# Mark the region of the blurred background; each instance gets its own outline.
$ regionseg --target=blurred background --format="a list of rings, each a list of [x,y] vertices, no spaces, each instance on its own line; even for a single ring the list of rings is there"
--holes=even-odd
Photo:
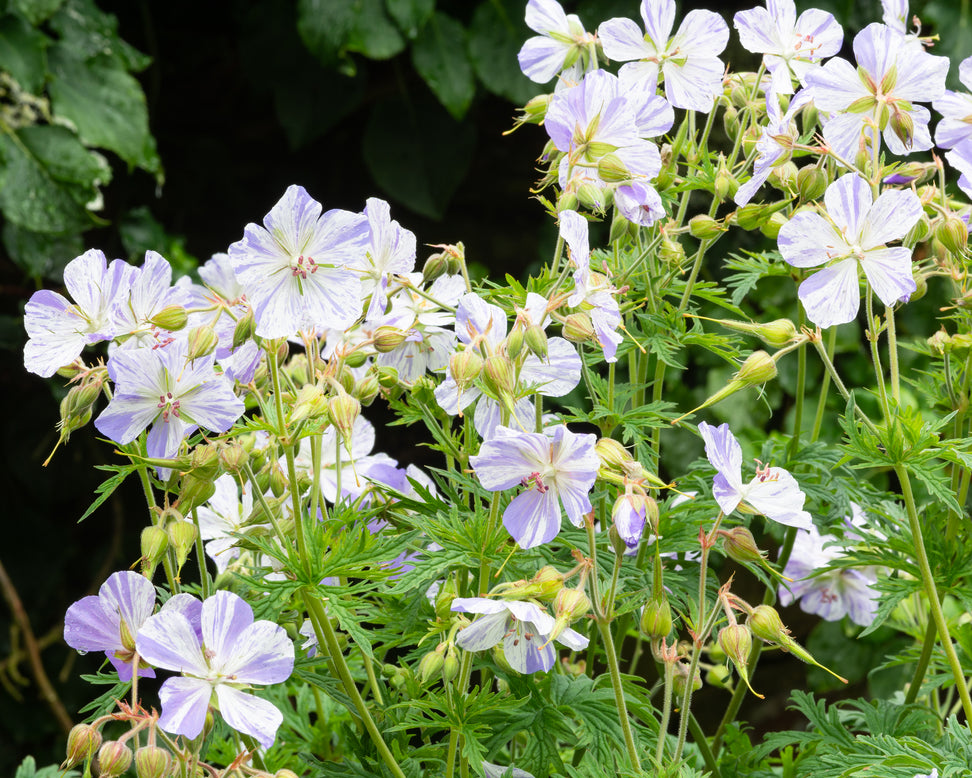
[[[85,522],[77,523],[106,474],[93,466],[113,461],[111,446],[97,440],[90,427],[75,433],[46,468],[40,465],[54,448],[62,379],[43,380],[23,370],[23,304],[39,288],[59,289],[64,265],[89,247],[140,264],[146,248],[161,252],[182,275],[241,238],[247,222],[259,222],[291,183],[299,183],[327,208],[361,210],[371,195],[389,200],[394,218],[417,235],[419,268],[434,244],[463,241],[474,272],[501,282],[506,272],[522,280],[552,253],[555,227],[531,195],[537,158],[547,139],[541,127],[525,126],[510,134],[517,106],[544,90],[520,74],[515,55],[527,36],[523,0],[233,0],[213,4],[119,0],[0,0],[0,345],[3,412],[0,478],[3,512],[0,558],[5,574],[5,603],[0,612],[0,774],[11,774],[26,753],[43,765],[63,760],[64,722],[95,695],[78,674],[96,670],[99,657],[79,657],[61,641],[63,613],[74,600],[96,591],[110,573],[136,563],[144,510],[139,495],[122,488]],[[935,51],[959,60],[972,51],[967,0],[913,3],[927,34],[948,30],[947,42]],[[25,651],[25,635],[11,615],[18,608],[28,615],[48,679],[63,711],[60,720],[42,698]],[[879,2],[813,3],[833,12],[843,24],[848,55],[853,32],[880,18]],[[591,29],[612,16],[639,17],[636,0],[563,3]],[[404,463],[417,460],[410,431],[398,427],[377,445]],[[723,58],[734,69],[754,69],[756,62],[733,38]],[[728,19],[753,2],[708,4]],[[682,14],[702,3],[681,3]]]

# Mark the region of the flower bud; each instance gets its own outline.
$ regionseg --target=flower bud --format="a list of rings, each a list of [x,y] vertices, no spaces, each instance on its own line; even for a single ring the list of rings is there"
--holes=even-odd
[[[725,110],[723,114],[723,126],[728,137],[735,137],[739,129],[738,115],[739,111],[735,106],[730,104]]]
[[[274,773],[273,778],[300,778],[297,774],[287,768],[283,768]]]
[[[249,458],[248,452],[238,441],[234,440],[220,450],[219,456],[222,467],[228,473],[235,475],[243,471]]]
[[[172,758],[168,751],[158,746],[152,745],[147,745],[136,750],[134,759],[138,778],[167,778],[172,762]]]
[[[489,356],[485,361],[482,374],[484,385],[492,395],[498,398],[505,396],[512,397],[515,387],[515,375],[513,365],[507,357],[498,354]]]
[[[305,384],[300,388],[294,401],[290,416],[290,422],[294,424],[305,419],[320,419],[328,416],[328,403],[324,392],[315,384]]]
[[[379,394],[380,388],[377,372],[373,371],[369,371],[365,376],[356,383],[351,395],[358,399],[362,406],[368,407]]]
[[[126,772],[133,760],[133,755],[131,749],[123,743],[116,741],[108,741],[101,746],[98,752],[98,760],[101,778],[114,778]]]
[[[435,598],[434,608],[438,620],[448,622],[452,617],[451,605],[457,594],[454,581],[450,579],[442,584]]]
[[[783,225],[787,223],[788,219],[783,213],[775,212],[770,217],[770,218],[759,227],[761,233],[772,240],[776,240]]]
[[[351,437],[354,425],[361,413],[361,403],[357,399],[343,391],[332,397],[328,402],[329,415],[332,423],[341,435],[347,447],[350,448]]]
[[[155,568],[164,558],[168,545],[168,536],[165,530],[158,526],[146,526],[142,531],[140,541],[142,573],[150,578]]]
[[[627,465],[635,461],[633,457],[619,441],[611,438],[602,437],[598,439],[595,445],[595,451],[601,462],[602,467],[613,471],[622,472]]]
[[[968,241],[968,224],[954,213],[948,213],[939,224],[935,232],[936,236],[945,248],[952,254],[960,255],[965,252]]]
[[[198,445],[191,451],[189,469],[196,478],[214,480],[219,474],[220,461],[219,456],[220,451],[216,444],[210,443]]]
[[[443,683],[447,685],[453,681],[458,675],[460,668],[460,664],[454,648],[450,645],[443,661],[441,669]]]
[[[890,119],[891,129],[909,151],[914,139],[914,122],[909,112],[895,109],[891,114]]]
[[[777,376],[777,369],[775,361],[766,351],[756,350],[748,357],[735,375],[735,379],[749,385],[761,385]]]
[[[683,661],[679,661],[674,665],[673,688],[676,694],[679,699],[683,697],[688,681],[688,677],[690,666]],[[691,688],[693,692],[696,691],[702,687],[701,673],[697,669],[692,680]]]
[[[610,197],[608,191],[590,182],[586,182],[577,187],[576,193],[578,200],[585,208],[596,213],[603,213],[609,204]]]
[[[563,588],[564,575],[551,566],[543,566],[530,580],[521,580],[511,583],[503,593],[504,597],[510,599],[530,599],[553,600]]]
[[[188,351],[187,358],[191,361],[208,355],[214,352],[218,345],[219,340],[213,327],[209,325],[202,325],[191,330],[188,335]]]
[[[520,123],[542,124],[548,108],[554,94],[543,94],[531,98],[523,107],[522,112],[518,118]]]
[[[580,312],[571,314],[567,316],[563,326],[563,337],[569,341],[575,343],[584,343],[594,339],[595,333],[590,317],[587,313]]]
[[[673,626],[673,619],[670,605],[666,596],[663,591],[659,596],[654,596],[645,604],[640,621],[640,630],[652,640],[664,638],[670,633]]]
[[[355,369],[362,367],[368,361],[369,355],[362,348],[357,348],[346,352],[343,356],[343,367]]]
[[[234,329],[232,344],[233,349],[236,349],[252,339],[255,331],[255,320],[252,310],[247,310],[244,316],[238,320]]]
[[[710,685],[731,690],[732,685],[728,668],[722,665],[717,665],[708,669],[705,678],[705,682]]]
[[[448,262],[444,252],[431,255],[426,261],[423,267],[422,274],[422,281],[423,285],[429,285],[436,279],[446,273],[448,268]]]
[[[712,240],[716,238],[726,231],[725,226],[718,220],[710,216],[703,214],[699,214],[689,219],[689,231],[692,236],[698,239]]]
[[[768,345],[779,348],[791,343],[799,334],[795,325],[789,319],[778,319],[764,324],[751,322],[742,322],[733,320],[717,319],[715,322],[722,326],[735,331],[749,334],[759,338]]]
[[[445,658],[445,653],[448,647],[447,642],[440,642],[434,651],[429,652],[423,656],[419,664],[418,671],[418,675],[420,680],[423,684],[427,683],[442,672]]]
[[[845,683],[849,681],[817,662],[808,651],[789,635],[789,630],[784,627],[777,611],[769,605],[758,605],[747,619],[747,624],[755,636],[767,642],[775,643],[783,650],[791,653],[803,662],[819,667]]]
[[[548,356],[548,344],[547,337],[543,329],[540,325],[534,324],[527,328],[524,336],[526,345],[530,352],[536,356],[542,361],[546,361]]]
[[[738,182],[735,178],[729,171],[723,163],[717,173],[714,180],[714,187],[713,192],[716,200],[722,201],[729,197],[734,196],[739,186]]]
[[[60,767],[63,771],[91,758],[97,749],[101,746],[102,740],[101,732],[90,724],[81,723],[74,726],[68,735],[66,752],[67,757]]]
[[[197,531],[196,527],[193,523],[186,521],[170,523],[166,528],[168,539],[176,555],[177,565],[180,569],[184,564],[197,538]]]
[[[149,318],[149,323],[160,329],[171,331],[178,331],[185,327],[188,319],[188,315],[184,307],[177,305],[172,305],[164,307],[153,316]]]
[[[380,353],[389,353],[400,347],[405,341],[407,337],[407,333],[399,328],[384,325],[377,328],[374,333],[373,338],[374,348]]]
[[[520,356],[524,343],[525,337],[523,329],[517,325],[508,335],[505,342],[505,353],[510,359],[515,360]]]
[[[657,253],[659,260],[666,264],[680,266],[685,259],[685,248],[676,240],[669,237],[663,237],[658,248]]]
[[[772,170],[769,177],[770,183],[776,188],[784,192],[790,192],[796,190],[797,186],[798,171],[795,165],[791,160],[781,164],[777,164]]]
[[[758,228],[769,215],[765,210],[762,205],[750,203],[740,208],[734,214],[733,219],[738,226],[745,230],[754,230]]]
[[[810,165],[799,170],[797,174],[797,190],[803,202],[810,202],[819,199],[824,193],[829,183],[828,177],[825,171],[821,168],[815,165]]]
[[[748,665],[749,656],[752,646],[752,634],[747,626],[738,624],[730,624],[719,631],[718,640],[719,645],[732,662],[740,677],[755,696],[763,698],[763,695],[756,693],[749,682]]]
[[[598,160],[597,166],[598,176],[602,181],[609,183],[621,183],[629,181],[631,177],[631,173],[620,158],[615,153],[607,153]]]
[[[576,194],[569,192],[561,192],[560,196],[558,197],[556,207],[558,212],[571,211],[575,211],[579,209],[579,202]]]
[[[277,461],[270,464],[268,486],[270,491],[275,497],[280,498],[286,492],[288,485],[288,481]]]
[[[483,358],[473,349],[465,349],[451,354],[449,362],[451,375],[459,387],[466,387],[478,378],[482,371],[483,365]]]
[[[746,527],[738,526],[721,532],[724,541],[723,545],[725,553],[733,560],[743,563],[757,563],[761,564],[765,561],[763,552],[759,549],[751,532]]]

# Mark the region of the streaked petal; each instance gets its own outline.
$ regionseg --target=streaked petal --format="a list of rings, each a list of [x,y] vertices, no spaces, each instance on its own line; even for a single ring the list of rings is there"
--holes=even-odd
[[[197,678],[175,677],[165,681],[159,691],[162,710],[158,725],[169,734],[183,735],[188,738],[194,738],[202,732],[212,693],[212,686],[206,681]]]
[[[270,702],[224,684],[218,684],[215,690],[221,716],[235,730],[252,736],[265,748],[272,746],[278,729],[283,720],[283,714]]]
[[[798,294],[810,321],[824,329],[834,325],[850,322],[856,317],[860,304],[860,294],[857,259],[849,258],[814,274],[801,283]]]

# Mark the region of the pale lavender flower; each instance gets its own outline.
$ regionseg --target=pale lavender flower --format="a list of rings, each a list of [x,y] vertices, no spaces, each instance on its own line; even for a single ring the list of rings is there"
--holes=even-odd
[[[644,84],[644,88],[653,90],[662,74],[666,96],[672,106],[706,113],[710,111],[715,97],[721,94],[724,66],[719,57],[728,42],[729,30],[725,21],[716,13],[705,10],[693,10],[686,15],[676,33],[669,39],[675,21],[675,0],[642,0],[641,13],[646,32],[642,32],[636,23],[626,18],[617,18],[605,21],[599,26],[598,35],[605,53],[610,59],[630,63],[622,66],[622,72],[628,71]]]
[[[558,425],[550,434],[522,432],[501,426],[497,428],[494,437],[484,442],[478,455],[469,458],[482,485],[489,491],[500,491],[520,485],[526,489],[513,499],[504,512],[504,525],[516,542],[525,549],[549,542],[560,532],[562,506],[574,526],[583,526],[584,515],[592,510],[588,494],[596,479],[599,463],[595,450],[596,435],[590,434],[574,434],[564,425]]]
[[[122,445],[132,442],[147,426],[153,425],[147,440],[147,452],[150,457],[169,458],[176,454],[182,441],[199,427],[218,432],[226,432],[246,409],[243,401],[234,394],[232,384],[221,374],[215,371],[213,354],[188,362],[185,341],[175,341],[167,346],[155,349],[143,348],[115,351],[108,363],[108,373],[115,385],[115,393],[108,406],[95,421],[96,428],[103,434]]]
[[[484,614],[483,618],[477,620],[459,632],[456,639],[457,645],[464,650],[473,652],[487,650],[502,642],[505,657],[512,668],[522,674],[550,671],[556,660],[556,653],[549,637],[555,626],[555,619],[533,602],[491,600],[480,597],[470,598],[456,598],[452,601],[451,610],[458,612]],[[576,651],[587,647],[589,640],[570,628],[566,628],[556,637],[556,641]]]
[[[492,763],[487,762],[483,762],[483,778],[535,778],[532,774],[524,770],[512,766],[506,767]]]
[[[24,365],[28,371],[44,377],[50,377],[60,368],[74,361],[81,353],[86,345],[112,339],[116,333],[111,314],[113,308],[127,296],[136,268],[121,260],[113,260],[109,266],[103,252],[96,250],[90,250],[66,264],[63,275],[65,286],[74,302],[55,292],[46,289],[35,292],[25,306],[24,325],[29,337],[24,350]]]
[[[190,285],[188,280],[172,285],[172,270],[168,261],[156,252],[147,250],[143,264],[130,278],[127,291],[114,303],[111,313],[115,338],[125,338],[123,348],[162,346],[172,341],[176,336],[153,323],[153,319],[166,308],[178,306],[185,307],[191,303]]]
[[[766,0],[766,6],[738,12],[733,19],[742,45],[751,52],[764,54],[765,65],[772,75],[772,90],[778,94],[789,94],[793,92],[792,81],[793,75],[802,83],[807,73],[823,59],[839,53],[843,39],[843,30],[832,14],[818,9],[809,9],[797,16],[794,0]]]
[[[793,581],[779,584],[780,604],[786,606],[796,600],[800,600],[800,607],[804,612],[817,615],[828,621],[836,621],[847,615],[857,624],[868,627],[875,618],[880,594],[873,588],[877,578],[876,567],[827,569],[832,562],[845,555],[834,536],[820,534],[814,526],[808,531],[799,531],[796,536],[792,553],[782,574]]]
[[[717,472],[713,482],[713,495],[723,513],[728,515],[743,503],[768,518],[781,524],[808,530],[813,527],[811,515],[803,509],[806,497],[791,474],[784,469],[762,465],[757,469],[755,477],[747,484],[743,485],[742,472],[742,449],[726,423],[714,428],[703,421],[697,426],[705,444],[706,456]]]
[[[885,24],[903,36],[907,33],[909,10],[909,4],[908,0],[881,0],[882,10],[882,19]]]
[[[856,173],[848,173],[827,187],[825,198],[827,217],[807,211],[797,213],[781,228],[778,238],[779,249],[785,261],[796,267],[805,268],[825,265],[824,269],[804,280],[799,287],[799,296],[811,321],[823,328],[852,321],[857,314],[860,303],[858,268],[862,269],[875,293],[887,307],[905,300],[916,290],[911,268],[911,250],[904,247],[887,248],[886,243],[902,238],[921,217],[922,207],[918,196],[910,190],[886,190],[874,201],[870,185]]]
[[[619,535],[629,550],[636,549],[641,541],[646,521],[646,504],[643,496],[626,493],[619,496],[612,510],[612,521]]]
[[[281,199],[264,218],[263,226],[248,223],[242,240],[229,246],[229,254],[235,264],[236,274],[253,308],[257,335],[266,338],[293,337],[297,332],[348,328],[361,314],[361,281],[350,265],[360,262],[366,250],[369,232],[367,220],[363,215],[334,209],[322,214],[322,206],[301,187],[290,185]]]
[[[960,143],[945,154],[946,159],[960,174],[958,186],[972,199],[972,138]]]
[[[214,696],[221,716],[233,729],[252,736],[266,749],[272,745],[283,716],[274,705],[241,690],[253,684],[266,685],[284,682],[292,673],[294,662],[293,644],[282,627],[266,620],[254,621],[251,607],[233,592],[219,591],[202,603],[197,624],[183,612],[162,610],[143,624],[136,641],[138,653],[156,667],[182,673],[182,677],[168,678],[159,691],[162,709],[159,725],[167,732],[194,738],[202,731],[207,711]]]
[[[523,45],[518,55],[518,62],[523,73],[534,82],[541,84],[547,83],[564,69],[569,60],[576,61],[581,57],[584,48],[594,42],[594,36],[586,32],[578,15],[565,13],[561,5],[555,0],[528,0],[525,15],[526,25],[540,35],[529,38]]]
[[[933,106],[943,117],[935,129],[935,143],[941,148],[952,148],[967,140],[972,139],[972,124],[968,121],[972,113],[972,96],[967,92],[957,93],[947,89],[941,98],[933,102]],[[962,61],[959,67],[960,81],[968,89],[972,90],[972,56]]]
[[[242,532],[246,521],[252,512],[253,504],[252,484],[246,484],[241,498],[238,484],[231,474],[224,474],[213,482],[215,492],[205,505],[198,507],[197,512],[201,539],[207,541],[205,545],[206,553],[215,563],[219,573],[225,572],[231,562],[240,558],[239,539],[236,535]]]
[[[900,155],[931,148],[932,144],[928,128],[929,110],[915,103],[935,101],[944,95],[949,58],[929,55],[919,47],[903,45],[900,35],[886,25],[873,23],[855,36],[853,46],[858,68],[838,56],[806,75],[807,85],[812,88],[814,105],[823,113],[833,115],[824,123],[824,138],[844,159],[854,159],[866,134],[876,143],[873,126],[878,127],[892,153]]]
[[[80,652],[103,651],[118,673],[120,681],[126,682],[132,679],[137,635],[145,622],[153,613],[156,600],[155,588],[146,577],[131,571],[113,573],[100,588],[98,596],[87,596],[71,605],[65,615],[64,638],[66,643]],[[144,677],[155,677],[154,670],[141,666],[137,675]]]
[[[916,774],[913,778],[939,778],[938,768],[933,768],[932,772],[928,774]]]
[[[796,112],[809,102],[811,95],[809,90],[803,90],[793,97],[786,112],[781,115],[779,97],[771,88],[766,91],[767,125],[761,129],[761,134],[756,144],[757,155],[751,179],[740,186],[733,198],[738,206],[746,205],[757,191],[767,180],[775,167],[784,163],[790,159],[793,145],[796,140],[796,135],[791,123]]]
[[[370,296],[370,302],[366,314],[366,319],[373,319],[385,313],[388,300],[387,293],[389,274],[406,274],[413,271],[416,257],[416,236],[390,217],[390,208],[387,202],[377,198],[368,198],[364,212],[368,225],[370,238],[366,255],[353,264],[363,273],[363,293]]]

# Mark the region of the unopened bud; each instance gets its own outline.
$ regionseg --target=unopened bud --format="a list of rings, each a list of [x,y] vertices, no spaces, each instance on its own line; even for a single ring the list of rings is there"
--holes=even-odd
[[[772,240],[776,240],[782,227],[787,223],[788,219],[783,213],[775,212],[770,217],[770,218],[759,227],[761,233]]]
[[[171,331],[178,331],[185,327],[188,319],[188,315],[184,307],[177,305],[171,305],[165,307],[149,318],[149,323],[160,329]]]
[[[542,361],[546,361],[548,354],[548,344],[546,334],[541,326],[534,324],[527,328],[524,338],[527,348]]]
[[[513,366],[509,359],[502,355],[495,354],[488,357],[484,363],[482,375],[484,385],[494,397],[512,397],[515,387],[515,375]]]
[[[756,350],[748,357],[735,375],[735,379],[749,385],[761,385],[776,377],[778,373],[776,363],[768,353],[761,350]]]
[[[131,749],[123,743],[116,741],[108,741],[101,746],[98,752],[98,760],[101,778],[114,778],[126,772],[132,763],[133,757]]]
[[[444,684],[449,684],[457,677],[460,669],[460,664],[454,648],[450,646],[446,654],[442,664],[441,671]]]
[[[738,182],[723,165],[716,174],[714,182],[714,195],[716,199],[721,202],[727,198],[734,196],[739,186]]]
[[[81,723],[74,726],[69,733],[67,741],[66,759],[61,766],[61,770],[66,770],[91,758],[102,742],[102,736],[99,730],[88,724]]]
[[[815,165],[810,165],[799,170],[797,174],[797,190],[803,202],[808,202],[815,201],[823,195],[829,183],[827,173],[821,168]]]
[[[329,415],[332,423],[341,435],[347,447],[350,448],[351,437],[353,428],[361,412],[361,402],[344,391],[330,399],[328,403]]]
[[[150,578],[155,568],[164,558],[168,545],[168,536],[164,529],[155,525],[145,527],[142,531],[140,539],[140,545],[143,574]]]
[[[596,213],[603,213],[609,204],[609,192],[594,184],[586,181],[577,188],[576,193],[579,202],[588,209]]]
[[[733,219],[738,226],[745,230],[753,230],[758,229],[765,219],[770,215],[762,205],[756,204],[748,204],[736,210]]]
[[[698,239],[702,239],[711,240],[716,238],[726,231],[725,226],[718,220],[705,214],[699,214],[689,219],[689,231],[692,236]]]
[[[954,213],[949,213],[939,224],[935,232],[936,236],[949,252],[960,256],[965,252],[968,241],[968,224]]]
[[[731,559],[743,563],[764,563],[764,553],[759,549],[751,532],[746,527],[738,526],[721,532],[724,542],[724,550]]]
[[[286,768],[282,768],[274,773],[273,778],[299,778],[299,776],[291,770]]]
[[[603,437],[598,439],[595,445],[595,451],[601,462],[602,467],[620,472],[622,472],[629,463],[634,462],[634,458],[620,442],[612,438]]]
[[[194,476],[201,479],[214,479],[218,476],[220,462],[219,455],[220,451],[216,444],[210,443],[196,446],[191,452],[189,468]]]
[[[278,462],[271,462],[269,470],[267,487],[274,496],[278,498],[282,496],[286,491],[288,486],[288,481]]]
[[[617,154],[609,153],[600,158],[597,165],[598,177],[602,180],[608,183],[623,183],[631,179],[631,173]]]
[[[682,698],[689,683],[689,672],[690,666],[683,661],[679,661],[674,665],[673,688],[678,698]],[[693,692],[696,691],[702,687],[701,673],[696,670],[691,682],[691,688]]]
[[[646,521],[646,495],[636,492],[627,492],[618,496],[612,509],[612,517],[613,527],[626,546],[635,546],[640,542]],[[625,553],[623,548],[620,553]]]
[[[685,248],[676,240],[665,236],[661,241],[658,248],[657,253],[659,260],[666,264],[680,266],[685,259]]]
[[[521,354],[525,339],[525,335],[523,330],[520,326],[516,326],[508,335],[505,342],[505,353],[511,360],[516,360]]]
[[[673,620],[671,608],[666,595],[662,592],[659,599],[653,596],[645,605],[640,620],[640,630],[652,640],[664,638],[670,633],[673,626]]]
[[[328,415],[328,401],[322,390],[315,384],[305,384],[299,390],[295,399],[290,416],[290,420],[292,424],[308,419],[319,419]]]
[[[756,693],[749,682],[748,663],[749,656],[752,646],[752,634],[747,626],[738,624],[730,624],[719,631],[718,640],[719,645],[732,662],[740,677],[755,696],[763,698],[763,695]]]
[[[442,671],[445,657],[445,653],[448,647],[447,642],[440,642],[434,651],[425,654],[419,664],[418,673],[420,680],[423,684],[427,683],[438,675]]]
[[[587,313],[580,312],[571,314],[566,317],[563,327],[563,337],[569,341],[575,343],[584,343],[594,339],[595,333],[590,317]]]
[[[147,745],[138,749],[135,754],[134,759],[138,778],[167,778],[172,762],[172,758],[168,751],[158,746],[152,745]]]
[[[188,335],[188,349],[187,358],[191,361],[208,355],[214,352],[218,346],[219,340],[213,327],[209,325],[202,325],[191,330]]]
[[[911,148],[914,138],[914,132],[915,130],[914,121],[908,112],[900,110],[895,110],[891,113],[890,120],[890,125],[892,130],[901,141],[907,149]]]
[[[238,442],[234,440],[220,450],[219,457],[223,468],[226,472],[234,475],[243,471],[249,458],[247,450]]]
[[[374,334],[373,338],[374,348],[380,353],[389,353],[400,347],[405,341],[407,337],[407,333],[398,328],[385,325],[378,327]]]
[[[503,591],[503,596],[509,599],[530,599],[553,600],[563,588],[564,575],[551,566],[543,566],[531,579],[513,582]]]
[[[798,171],[795,164],[791,160],[781,164],[778,163],[772,170],[769,178],[771,185],[780,190],[786,192],[794,191],[797,187]]]
[[[253,338],[255,327],[255,320],[252,310],[248,310],[244,316],[238,320],[234,330],[232,343],[233,349],[236,349]]]
[[[193,547],[197,537],[197,531],[196,527],[193,523],[186,521],[170,523],[166,529],[169,542],[175,552],[178,567],[180,568],[184,565],[189,553]]]
[[[450,358],[450,371],[453,378],[460,387],[466,387],[478,378],[482,371],[483,365],[483,358],[473,349],[466,349],[453,353]]]
[[[523,107],[522,112],[518,118],[521,123],[541,124],[546,116],[547,109],[553,97],[553,94],[543,94],[531,98]]]
[[[358,399],[362,406],[367,407],[372,403],[379,393],[380,387],[377,373],[373,371],[369,371],[366,375],[355,384],[352,393],[353,396]]]

